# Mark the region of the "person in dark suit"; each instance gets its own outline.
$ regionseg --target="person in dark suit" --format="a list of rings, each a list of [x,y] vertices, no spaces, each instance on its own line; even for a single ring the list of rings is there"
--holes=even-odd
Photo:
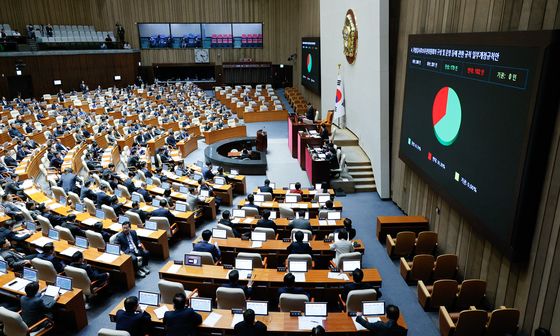
[[[206,180],[211,180],[214,178],[214,174],[212,171],[212,166],[211,162],[206,161],[206,167],[202,168],[202,170],[203,178]]]
[[[305,215],[306,211],[302,209],[301,208],[298,212],[299,218],[296,218],[292,220],[288,226],[289,231],[290,230],[294,229],[294,228],[307,230],[312,231],[312,227],[311,227],[309,219],[305,219]]]
[[[171,128],[168,132],[168,136],[166,138],[165,143],[170,146],[171,146],[176,149],[177,141],[175,138],[173,133],[174,133],[172,129]]]
[[[133,201],[132,203],[132,207],[129,211],[136,213],[137,213],[142,221],[143,222],[145,222],[146,221],[148,217],[148,213],[146,211],[142,210],[139,208],[139,204],[137,201]]]
[[[145,275],[150,273],[150,271],[147,267],[149,260],[150,255],[143,245],[139,240],[136,231],[131,230],[130,222],[126,221],[122,224],[122,231],[116,235],[116,242],[124,253],[131,255],[138,277],[145,277]],[[142,257],[142,261],[141,265],[138,265],[138,258],[140,255]]]
[[[140,188],[136,189],[136,192],[141,195],[142,195],[146,203],[147,202],[152,202],[152,197],[150,193],[146,190],[147,186],[148,185],[144,182],[142,182]]]
[[[319,325],[316,325],[311,331],[311,335],[314,336],[322,336],[326,335],[326,332],[323,326]]]
[[[285,293],[292,294],[303,294],[310,298],[310,293],[304,290],[303,288],[299,287],[295,287],[295,276],[291,273],[286,273],[283,280],[284,282],[284,286],[279,288],[278,291],[278,301],[280,296],[280,295]]]
[[[166,208],[167,206],[167,201],[165,200],[160,200],[160,208],[157,209],[151,212],[150,217],[164,217],[168,219],[170,224],[171,224],[175,222],[175,217],[171,212],[171,211]]]
[[[304,233],[300,231],[296,231],[294,236],[296,241],[292,242],[288,247],[287,250],[289,254],[311,254],[312,250],[311,246],[307,243],[303,242],[304,237]]]
[[[56,168],[56,169],[60,170],[63,163],[63,159],[61,158],[61,154],[58,152],[56,152],[53,159],[50,162],[50,167]]]
[[[163,319],[163,323],[165,327],[167,336],[187,336],[196,335],[196,327],[202,323],[202,317],[191,308],[185,307],[187,300],[184,293],[177,293],[173,299],[173,304],[174,310],[165,312]]]
[[[270,215],[270,211],[268,210],[264,210],[262,216],[262,218],[257,222],[256,227],[269,228],[271,228],[275,230],[276,231],[277,230],[277,226],[275,222],[274,221],[269,219]]]
[[[13,158],[13,150],[11,150],[8,155],[4,156],[4,162],[6,166],[11,167],[17,167],[18,163],[16,159]]]
[[[346,230],[348,233],[350,241],[354,239],[356,235],[356,231],[352,226],[352,220],[349,218],[345,218],[343,222],[344,226],[344,229],[336,229],[333,234],[335,235],[336,237],[341,230]]]
[[[259,188],[260,192],[264,192],[273,193],[273,189],[270,186],[270,181],[269,179],[265,179],[264,184],[264,186],[259,186]]]
[[[379,336],[403,336],[407,334],[407,330],[401,326],[399,326],[397,322],[400,314],[399,308],[394,305],[390,305],[387,307],[386,314],[388,319],[386,322],[380,321],[373,323],[367,322],[359,312],[356,318],[356,322],[360,324],[369,330],[374,332],[374,335]]]
[[[213,244],[209,243],[210,238],[211,240],[212,235],[212,231],[208,230],[204,230],[202,233],[202,241],[199,242],[193,245],[193,251],[202,252],[209,252],[212,254],[214,261],[216,261],[220,259],[221,255],[221,253],[217,244],[217,243]]]
[[[309,120],[314,121],[315,117],[315,111],[312,104],[309,103],[308,105],[308,109],[307,109],[305,117]]]
[[[87,198],[95,202],[97,200],[97,196],[95,192],[90,189],[91,184],[92,182],[91,180],[87,180],[81,189],[80,194],[80,199],[82,200],[85,198]]]
[[[372,284],[362,283],[364,275],[363,271],[357,267],[352,273],[352,278],[354,282],[353,283],[345,284],[343,290],[341,294],[344,301],[346,301],[349,292],[353,290],[371,289],[375,289],[377,293],[378,300],[381,296],[381,292],[377,286],[377,288],[371,285]]]
[[[267,335],[267,328],[265,324],[259,321],[255,321],[255,312],[251,309],[247,309],[243,314],[243,321],[237,323],[234,327],[234,332],[236,336],[262,336]]]
[[[13,139],[18,138],[23,140],[25,138],[19,129],[18,129],[13,125],[12,125],[9,130],[8,133],[12,138]]]
[[[243,290],[247,299],[248,298],[250,297],[252,293],[252,289],[253,279],[251,278],[246,286],[239,284],[239,273],[236,269],[232,270],[228,273],[228,277],[229,281],[228,282],[223,284],[222,287],[233,288],[239,288]]]
[[[137,189],[133,181],[133,179],[135,175],[136,174],[130,171],[129,170],[128,177],[124,182],[123,180],[123,186],[125,186],[130,194],[132,194],[134,191],[135,193]]]
[[[109,278],[110,274],[107,272],[100,272],[95,269],[90,265],[85,262],[82,251],[76,251],[72,256],[72,261],[70,266],[83,269],[85,270],[88,276],[91,281],[98,281],[102,283],[106,282]]]
[[[53,265],[57,273],[60,273],[64,271],[64,267],[65,267],[64,263],[55,256],[54,246],[52,242],[49,242],[43,246],[43,253],[38,254],[37,257],[38,258],[48,261],[50,261]]]
[[[39,286],[39,282],[30,282],[25,287],[25,291],[26,295],[20,298],[21,310],[21,316],[23,320],[28,326],[32,326],[46,316],[52,318],[52,316],[50,312],[59,296],[57,294],[56,297],[46,296],[38,296]]]
[[[76,183],[78,179],[77,175],[73,173],[71,168],[67,168],[61,176],[59,182],[58,181],[58,186],[64,189],[65,192],[77,192],[78,190],[78,186],[77,188]]]
[[[59,139],[54,140],[56,141],[55,145],[55,149],[61,153],[66,154],[68,152],[68,148],[61,143]]]
[[[222,219],[219,220],[218,223],[224,225],[231,227],[232,230],[235,237],[237,238],[241,237],[241,234],[240,233],[231,221],[230,218],[231,214],[229,210],[224,210],[222,214]]]
[[[17,272],[21,272],[24,266],[31,267],[31,261],[29,261],[35,257],[35,255],[24,255],[11,248],[11,244],[9,240],[4,238],[1,243],[0,250],[0,256],[5,260],[8,265],[12,270]],[[6,237],[3,234],[2,237]]]
[[[112,203],[111,198],[112,197],[105,193],[108,189],[107,185],[102,185],[99,187],[100,191],[96,193],[96,204],[100,209],[101,205],[106,205],[110,206]]]
[[[138,298],[135,296],[126,297],[124,304],[124,310],[118,310],[115,316],[116,330],[120,330],[127,331],[132,336],[143,336],[150,333],[150,329],[151,319],[150,315],[139,307]]]

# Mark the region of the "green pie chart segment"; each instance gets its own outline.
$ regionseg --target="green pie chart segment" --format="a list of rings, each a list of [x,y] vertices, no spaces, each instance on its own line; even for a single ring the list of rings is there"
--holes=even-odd
[[[445,87],[440,89],[434,100],[432,111],[432,118],[435,136],[440,143],[445,146],[449,146],[454,143],[460,130],[462,114],[459,97],[453,89],[449,87]]]

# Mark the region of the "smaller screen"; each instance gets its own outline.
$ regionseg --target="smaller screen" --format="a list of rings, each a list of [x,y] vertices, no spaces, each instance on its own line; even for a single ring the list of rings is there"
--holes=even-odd
[[[157,223],[153,221],[146,221],[145,224],[144,228],[150,230],[154,231],[157,230]]]
[[[63,276],[57,276],[56,279],[56,286],[61,288],[61,289],[69,291],[72,290],[72,278]]]
[[[150,292],[139,291],[138,300],[139,300],[139,304],[146,305],[155,306],[159,306],[159,295],[158,293]]]
[[[208,298],[190,298],[191,308],[196,311],[211,312],[212,310],[212,299]]]
[[[311,303],[307,302],[309,303],[305,303],[305,316],[309,316],[326,317],[327,315],[327,303],[322,303],[314,302],[316,303]]]
[[[268,302],[266,301],[246,301],[246,309],[252,309],[255,313],[255,315],[268,315]]]
[[[265,199],[264,195],[260,194],[255,194],[254,197],[254,201],[257,202],[264,202],[265,200]]]
[[[23,278],[29,281],[37,281],[37,271],[33,269],[26,267],[24,267],[23,270]]]
[[[181,212],[186,212],[187,210],[187,205],[183,203],[176,203],[176,205],[175,210]]]
[[[213,230],[212,228],[212,235],[214,238],[221,239],[226,239],[227,237],[227,232],[226,230],[214,228]]]
[[[88,240],[85,238],[77,236],[76,239],[75,243],[78,247],[86,249],[88,248]]]
[[[251,240],[254,241],[259,241],[263,242],[266,241],[266,233],[264,232],[251,232]]]
[[[340,220],[341,218],[341,212],[337,211],[329,211],[327,214],[327,219],[332,220]]]
[[[288,267],[290,272],[307,272],[308,270],[308,265],[307,261],[298,261],[290,260],[289,263]]]
[[[297,197],[298,196],[293,195],[289,195],[285,197],[285,203],[296,203],[298,202]]]
[[[361,261],[359,260],[347,260],[343,262],[342,268],[343,272],[353,272],[355,269],[360,268],[361,268]]]
[[[100,219],[105,219],[105,215],[103,210],[96,210],[95,218],[96,217]]]
[[[234,209],[233,212],[233,217],[236,218],[244,218],[246,217],[245,210],[241,209]]]
[[[252,270],[253,266],[253,263],[251,259],[236,258],[235,261],[235,268],[241,270]]]
[[[363,315],[385,315],[385,303],[381,301],[365,301],[363,302],[362,303],[362,311]]]
[[[59,232],[56,230],[51,229],[48,233],[48,237],[54,240],[59,240]]]
[[[120,255],[120,249],[119,245],[118,245],[107,243],[106,246],[106,253],[116,255]]]
[[[202,266],[202,260],[201,256],[188,254],[185,254],[184,259],[184,264],[190,266]]]

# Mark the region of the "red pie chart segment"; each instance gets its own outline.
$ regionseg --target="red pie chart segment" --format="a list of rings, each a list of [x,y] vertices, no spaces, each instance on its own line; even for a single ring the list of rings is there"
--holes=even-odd
[[[433,126],[434,126],[445,116],[447,103],[448,93],[448,87],[443,87],[437,94],[434,100],[433,107],[433,111],[432,115],[433,121]]]
[[[445,146],[449,146],[453,144],[457,138],[460,130],[462,115],[462,110],[460,100],[458,94],[453,88],[448,87],[444,87],[439,90],[434,99],[432,110],[432,118],[435,135],[439,143]]]

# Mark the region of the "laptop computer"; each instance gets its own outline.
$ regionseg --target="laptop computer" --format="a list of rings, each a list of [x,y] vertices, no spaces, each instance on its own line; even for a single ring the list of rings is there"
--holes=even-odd
[[[265,196],[261,194],[255,194],[254,196],[254,200],[255,204],[257,202],[264,202],[265,200]]]
[[[315,185],[315,189],[318,190],[322,190],[322,184],[320,183],[316,183]]]
[[[319,195],[318,198],[318,202],[321,203],[325,203],[330,200],[330,195]]]
[[[75,210],[78,212],[84,212],[85,208],[84,204],[78,203],[76,204],[75,205]]]
[[[355,269],[360,268],[361,270],[361,260],[345,260],[344,262],[343,260],[342,271],[345,272],[353,272]]]
[[[29,281],[37,281],[38,277],[38,273],[37,270],[32,269],[28,267],[24,267],[23,269],[23,273],[22,275],[23,279],[25,279]]]
[[[212,299],[210,298],[194,297],[190,299],[190,306],[193,310],[198,311],[207,312],[211,312],[212,310]]]
[[[153,179],[151,178],[146,178],[146,184],[148,185],[152,185],[153,183]]]
[[[252,270],[253,268],[253,263],[252,259],[240,258],[236,258],[235,261],[235,269],[240,270]]]
[[[272,183],[272,181],[269,185],[269,187],[273,189],[273,190],[276,189],[276,183]]]
[[[103,220],[104,218],[105,220],[105,214],[103,210],[98,210],[100,209],[96,210],[95,217],[96,217]]]
[[[152,206],[157,207],[161,206],[160,205],[160,200],[156,198],[155,197],[152,201]]]
[[[120,247],[119,245],[107,243],[106,246],[105,252],[109,254],[118,255],[120,255]]]
[[[339,211],[331,211],[327,212],[327,219],[330,220],[340,220],[341,218],[341,212]]]
[[[146,221],[144,225],[144,228],[148,230],[155,231],[157,230],[157,223],[153,221]]]
[[[114,192],[116,196],[120,198],[121,196],[122,198],[122,191],[118,189],[116,190],[114,191],[116,192]]]
[[[0,260],[0,273],[3,274],[7,274],[7,262],[3,260]]]
[[[259,315],[264,316],[268,315],[268,301],[259,301],[249,300],[247,301],[246,302],[246,309],[252,309],[255,313],[255,315]]]
[[[54,240],[57,241],[61,238],[60,237],[59,231],[52,229],[50,229],[48,233],[48,236],[49,238]]]
[[[198,180],[203,178],[203,176],[202,175],[198,173],[194,173],[192,177],[193,180],[198,181]]]
[[[170,189],[170,184],[167,182],[162,182],[160,186],[161,188],[166,190],[169,189]]]
[[[175,206],[175,210],[181,212],[186,212],[187,210],[187,204],[183,203],[177,202]]]
[[[134,202],[141,202],[141,200],[140,195],[134,194],[131,195],[131,200]]]
[[[86,249],[88,248],[88,240],[85,238],[78,236],[76,236],[75,239],[75,244],[76,246],[81,248]]]
[[[204,198],[206,198],[210,196],[210,191],[208,190],[201,190],[200,192],[200,196]]]
[[[223,177],[214,177],[214,183],[217,185],[225,185],[226,183],[226,179]]]
[[[138,301],[140,305],[159,306],[159,300],[160,298],[159,293],[144,291],[139,291],[138,294]]]
[[[223,229],[213,228],[212,231],[212,236],[213,238],[222,239],[227,239],[227,231]]]
[[[28,231],[35,232],[36,230],[36,224],[33,222],[25,222],[25,227]]]
[[[239,175],[239,171],[235,169],[231,169],[230,172],[230,174],[235,176],[238,175]]]
[[[246,217],[245,210],[241,209],[233,209],[232,214],[233,217],[236,218],[244,218]]]
[[[267,240],[266,237],[266,232],[257,232],[253,231],[252,233],[251,231],[251,240],[253,241],[257,241],[264,242]]]
[[[62,276],[58,275],[56,276],[55,285],[58,287],[62,290],[67,291],[73,290],[72,289],[72,278],[70,277]]]
[[[189,193],[189,188],[185,186],[180,186],[179,191],[180,193],[187,194]]]
[[[184,257],[184,265],[191,266],[202,266],[202,260],[201,256],[188,254],[185,254]]]
[[[304,315],[306,316],[321,317],[326,317],[327,315],[327,303],[325,302],[306,302],[305,305]]]
[[[297,203],[298,201],[297,196],[295,195],[287,195],[285,198],[285,203]]]
[[[289,272],[307,272],[308,270],[308,263],[307,261],[291,260],[290,260],[288,264],[288,268]]]
[[[59,203],[63,205],[66,205],[67,203],[66,197],[62,196],[59,198]]]
[[[367,316],[378,315],[385,315],[385,302],[381,301],[363,301],[362,304],[362,311],[363,315]]]
[[[127,216],[119,215],[118,219],[118,223],[121,224],[126,223],[124,222],[129,222],[129,218]]]

